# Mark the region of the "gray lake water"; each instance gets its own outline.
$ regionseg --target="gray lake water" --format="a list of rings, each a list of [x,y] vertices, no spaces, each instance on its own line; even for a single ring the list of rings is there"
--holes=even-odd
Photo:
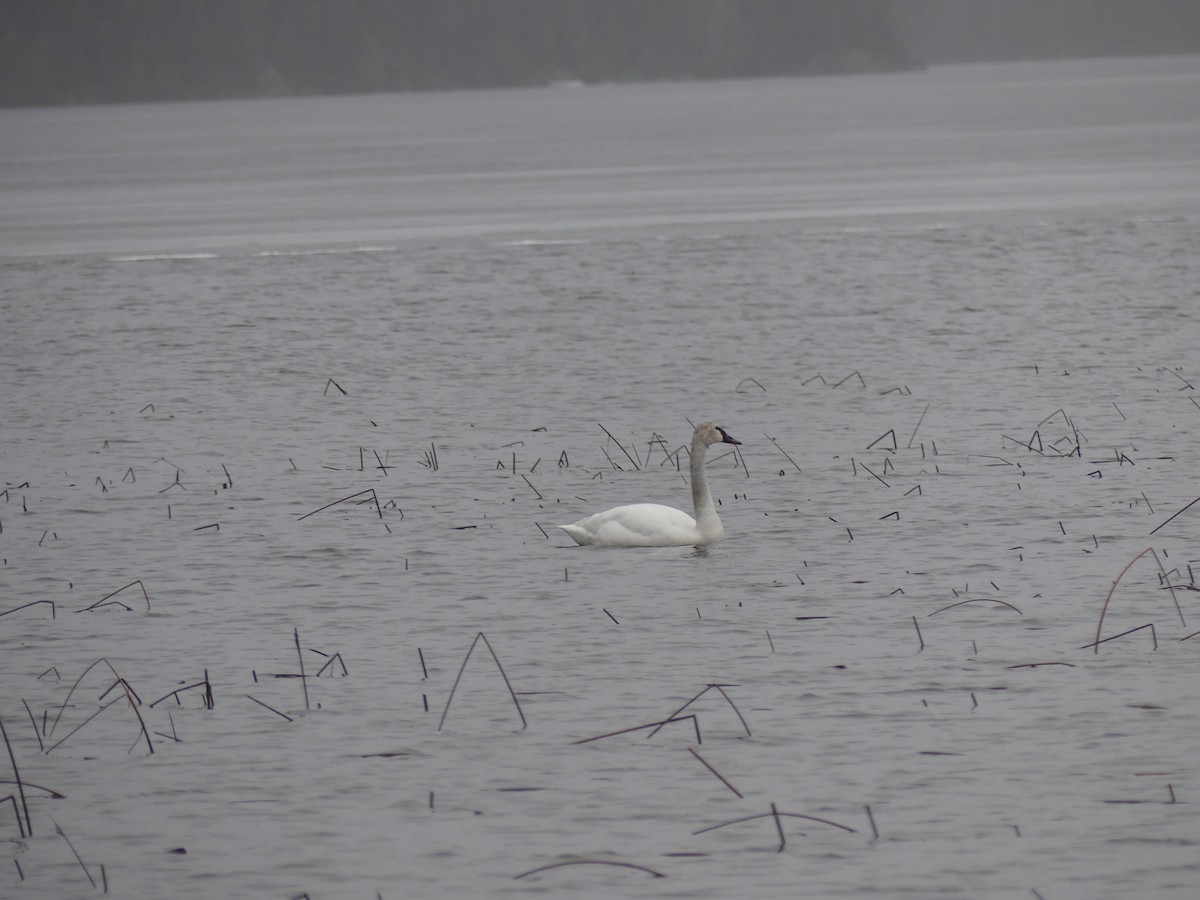
[[[0,711],[25,797],[0,754],[0,894],[7,896],[234,897],[618,897],[1193,898],[1200,889],[1200,635],[1200,447],[1200,57],[940,68],[904,75],[0,111]],[[553,526],[622,502],[690,503],[677,452],[705,417],[742,439],[741,456],[714,454],[707,469],[728,537],[707,549],[580,549]]]

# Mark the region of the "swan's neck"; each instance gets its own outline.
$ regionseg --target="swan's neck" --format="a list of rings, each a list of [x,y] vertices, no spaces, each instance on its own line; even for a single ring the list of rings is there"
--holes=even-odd
[[[710,540],[720,539],[724,530],[717,514],[709,488],[705,472],[705,459],[707,446],[698,434],[693,440],[690,463],[691,484],[695,517],[698,531]]]

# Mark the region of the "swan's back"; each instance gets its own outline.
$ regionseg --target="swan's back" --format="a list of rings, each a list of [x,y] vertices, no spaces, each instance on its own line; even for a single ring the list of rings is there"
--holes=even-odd
[[[622,547],[645,546],[675,546],[702,542],[695,519],[682,511],[665,505],[646,503],[640,503],[616,507],[587,517],[573,524],[559,526],[578,544]]]

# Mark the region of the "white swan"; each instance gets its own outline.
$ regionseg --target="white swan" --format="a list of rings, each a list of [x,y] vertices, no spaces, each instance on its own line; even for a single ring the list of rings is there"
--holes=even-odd
[[[722,539],[725,531],[716,511],[709,489],[704,468],[707,446],[717,443],[741,444],[712,422],[702,422],[695,428],[691,448],[690,472],[695,518],[678,509],[659,504],[643,503],[619,506],[587,517],[575,523],[560,526],[577,544],[622,547],[652,547],[708,544]]]

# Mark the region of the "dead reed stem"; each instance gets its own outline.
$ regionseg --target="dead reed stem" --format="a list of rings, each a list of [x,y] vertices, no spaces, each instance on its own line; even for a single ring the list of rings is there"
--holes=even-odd
[[[29,813],[23,784],[15,758],[15,754],[12,748],[2,719],[0,719],[0,734],[3,738],[9,756],[15,782],[17,786],[27,826],[27,831],[29,836],[33,835],[32,823]],[[26,837],[26,830],[22,829],[22,837]],[[14,801],[14,812],[16,805]],[[18,824],[20,819],[18,814]]]
[[[866,805],[865,808],[866,812],[871,828],[873,836],[873,840],[879,840],[879,834],[870,805]]]
[[[302,684],[306,710],[310,710],[310,706],[309,697],[307,689],[307,680],[304,669],[304,664],[298,634],[298,628],[294,628],[294,640],[300,668],[300,679]]]
[[[607,733],[574,741],[573,744],[582,744],[643,730],[651,728],[655,728],[655,733],[664,726],[673,722],[692,721],[695,728],[698,743],[702,743],[696,715],[688,715],[621,729],[617,731]]]
[[[735,787],[723,776],[693,748],[688,747],[689,752],[718,779],[740,799],[743,798],[743,794]]]
[[[1198,497],[1187,504],[1169,517],[1153,529],[1151,530],[1150,535],[1154,534],[1159,530],[1170,522],[1179,515],[1200,501],[1200,497]]]
[[[776,439],[764,433],[764,436],[779,450],[798,472],[802,472],[799,466],[794,460],[778,443]]]
[[[605,865],[633,869],[647,873],[657,878],[667,877],[662,873],[644,866],[625,862],[605,860],[591,860],[585,859],[560,862],[539,867],[513,876],[515,881],[544,871],[563,867],[581,865]]]
[[[907,444],[908,449],[912,448],[913,441],[931,405],[928,402],[918,421]]]
[[[1144,629],[1149,628],[1151,633],[1154,651],[1158,649],[1158,645],[1156,633],[1153,623],[1146,624],[1132,628],[1094,643],[1090,643],[1080,648],[1085,649],[1089,647],[1097,647],[1099,643],[1106,643],[1113,640],[1135,633]]]
[[[780,839],[780,845],[777,852],[781,852],[786,844],[786,839],[782,827],[781,818],[786,817],[804,819],[833,827],[851,833],[856,833],[856,829],[827,819],[800,814],[779,811],[775,803],[771,803],[769,812],[747,816],[703,828],[693,832],[693,836],[733,825],[764,818],[772,818]]]
[[[250,695],[244,695],[249,699],[285,719],[290,722],[294,720],[289,716],[282,712]]]
[[[634,466],[636,470],[640,470],[640,466],[638,462],[626,449],[602,424],[598,423],[598,425],[613,442],[620,448],[622,452]]]
[[[527,728],[527,722],[515,693],[498,657],[484,633],[480,630],[475,637],[465,657],[457,675],[441,717],[437,730],[441,731],[456,691],[471,655],[479,641],[482,640],[494,660],[513,701],[522,723],[523,728]]]
[[[367,496],[368,500],[360,502],[374,501],[379,518],[382,519],[382,511],[374,488],[370,488],[339,499],[327,504],[300,517],[297,521],[301,521],[315,514],[347,501],[360,497]]]
[[[125,694],[131,705],[136,710],[136,706],[140,701],[135,702],[136,696],[125,681],[107,659],[102,657],[89,665],[77,679],[70,689],[66,698],[61,706],[50,729],[48,736],[52,736],[65,710],[69,704],[73,694],[83,680],[91,670],[102,663],[109,668],[117,682],[125,688]],[[146,734],[148,744],[150,743],[149,736],[141,719],[140,713],[137,713],[139,721],[142,726],[142,731]],[[90,717],[87,721],[89,721],[109,706],[116,700],[113,700]],[[70,733],[73,734],[84,726],[80,725]],[[59,746],[67,738],[65,738],[57,743],[55,747]],[[105,695],[112,689],[111,686],[105,691]],[[152,744],[151,746],[151,752],[153,752]]]
[[[96,887],[96,883],[87,866],[69,839],[58,824],[51,819],[55,827],[56,832],[64,839],[79,864],[85,873],[93,889]]]
[[[36,721],[28,704],[23,698],[22,703],[29,717],[36,738],[37,738],[39,745],[39,751],[44,751],[44,746],[40,733],[38,729]]]
[[[1114,581],[1103,605],[1099,618],[1094,642],[1086,646],[1093,646],[1095,654],[1098,654],[1099,645],[1104,642],[1100,638],[1104,618],[1110,602],[1118,584],[1126,573],[1137,560],[1149,553],[1153,555],[1166,581],[1182,624],[1184,622],[1183,615],[1175,594],[1174,588],[1166,574],[1165,570],[1155,550],[1151,547],[1147,547],[1136,555],[1128,562]]]
[[[138,708],[141,702],[137,695],[123,678],[118,677],[116,681],[98,699],[103,702],[104,697],[115,687],[120,686],[123,690],[128,701],[138,720],[142,733],[146,740],[149,751],[152,755],[154,751],[149,732]]]
[[[27,836],[21,816],[20,810],[17,805],[16,798],[11,794],[0,797],[0,804],[7,802],[12,804],[14,816],[18,825],[19,835],[23,839]]]
[[[56,607],[54,601],[50,600],[36,600],[13,608],[0,613],[0,617],[17,612],[26,608],[41,604],[49,604],[52,612],[52,619],[56,618]]]
[[[136,580],[114,591],[97,601],[90,606],[75,612],[92,611],[109,602],[119,602],[109,600],[113,597],[132,587],[137,586],[141,588],[146,606],[148,612],[150,609],[150,603],[146,589],[141,580]]]
[[[662,726],[673,720],[690,705],[699,699],[710,690],[715,689],[721,694],[737,715],[747,735],[751,736],[750,730],[743,716],[723,688],[735,686],[733,685],[709,684],[697,694],[672,713],[653,731],[646,738],[653,737]]]
[[[994,598],[975,598],[961,601],[942,608],[928,615],[931,617],[939,613],[968,604],[983,602],[995,603],[1013,610],[1020,615],[1024,615],[1017,607],[1005,601]]]

